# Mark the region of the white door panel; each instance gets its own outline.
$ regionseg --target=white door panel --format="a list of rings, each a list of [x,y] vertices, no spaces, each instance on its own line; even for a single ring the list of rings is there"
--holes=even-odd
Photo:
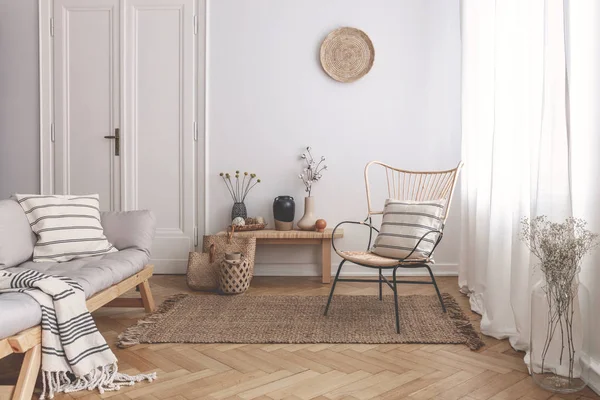
[[[152,254],[155,271],[165,273],[184,273],[187,264],[188,252],[194,248],[195,205],[195,161],[193,124],[194,120],[194,63],[193,0],[125,0],[125,45],[124,152],[125,156],[124,181],[124,199],[126,209],[150,209],[155,213],[157,220],[157,229]]]
[[[119,59],[120,27],[120,0],[54,0],[55,35],[54,40],[54,65],[55,175],[55,193],[68,194],[78,194],[99,193],[103,210],[120,210],[120,186],[119,157],[114,156],[115,146],[114,140],[103,138],[114,134],[119,125],[120,99]]]
[[[53,16],[55,29],[53,58],[55,143],[54,148],[54,192],[68,194],[100,193],[102,210],[119,210],[150,209],[156,214],[157,228],[152,251],[152,262],[159,273],[184,273],[187,265],[188,252],[194,249],[196,217],[196,190],[194,125],[195,113],[195,69],[194,0],[54,0]],[[116,127],[120,129],[120,155],[115,155],[115,140],[103,138],[114,135]]]

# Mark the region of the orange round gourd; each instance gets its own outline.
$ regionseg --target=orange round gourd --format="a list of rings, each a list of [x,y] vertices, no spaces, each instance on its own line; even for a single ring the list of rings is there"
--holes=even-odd
[[[315,224],[317,232],[323,232],[327,225],[326,221],[323,219],[318,219]]]

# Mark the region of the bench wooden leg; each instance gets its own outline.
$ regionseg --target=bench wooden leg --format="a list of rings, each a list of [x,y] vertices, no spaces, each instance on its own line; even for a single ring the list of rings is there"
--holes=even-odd
[[[138,286],[142,300],[145,310],[149,313],[155,311],[155,304],[148,280],[146,280],[141,283]]]
[[[331,239],[323,239],[322,242],[322,283],[330,283],[331,279]]]
[[[41,344],[38,344],[26,352],[17,383],[13,395],[13,400],[28,400],[32,399],[35,386],[41,363]]]

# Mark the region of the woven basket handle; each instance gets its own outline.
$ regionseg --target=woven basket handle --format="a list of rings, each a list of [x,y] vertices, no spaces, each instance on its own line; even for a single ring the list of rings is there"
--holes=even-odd
[[[214,243],[212,243],[209,248],[209,262],[212,263],[214,262],[215,254],[215,247]]]
[[[234,225],[230,225],[228,228],[227,232],[228,236],[228,240],[227,238],[228,243],[231,243],[231,241],[233,237],[235,229]]]

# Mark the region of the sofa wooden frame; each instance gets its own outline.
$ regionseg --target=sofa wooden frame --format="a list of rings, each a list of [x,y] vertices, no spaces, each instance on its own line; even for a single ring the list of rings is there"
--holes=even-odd
[[[0,398],[12,398],[12,400],[31,400],[41,364],[41,327],[37,326],[25,330],[11,337],[0,339],[0,359],[14,353],[24,353],[25,355],[16,385],[6,386],[0,386]],[[153,275],[153,265],[146,265],[141,271],[118,283],[90,297],[86,302],[88,310],[92,312],[102,307],[144,307],[147,313],[156,310],[148,279]],[[140,298],[119,298],[122,294],[136,287],[140,290]]]

